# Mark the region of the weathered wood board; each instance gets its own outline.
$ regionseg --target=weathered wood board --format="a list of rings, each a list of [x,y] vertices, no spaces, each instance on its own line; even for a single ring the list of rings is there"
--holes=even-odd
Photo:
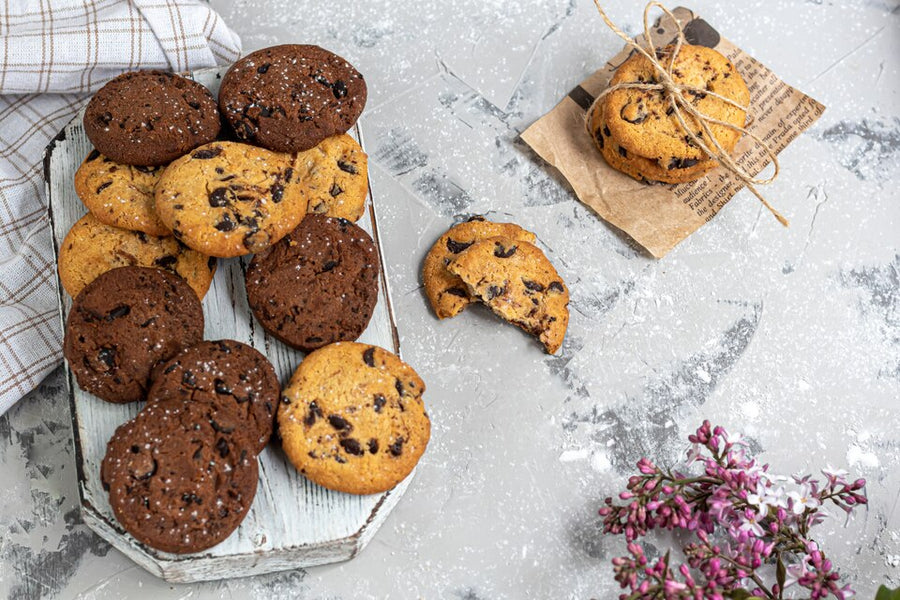
[[[175,555],[148,548],[123,531],[115,519],[99,479],[99,469],[107,443],[117,426],[134,416],[144,404],[112,405],[80,390],[66,366],[68,389],[74,425],[76,465],[84,520],[94,531],[151,573],[173,582],[187,582],[246,576],[346,560],[358,553],[370,540],[404,492],[413,474],[388,493],[357,497],[324,489],[303,478],[272,443],[260,456],[260,477],[256,499],[241,526],[224,542],[199,554]],[[243,278],[250,257],[236,259],[221,259],[211,288],[203,302],[206,339],[234,339],[248,343],[267,355],[284,385],[304,355],[267,335],[250,314]],[[47,150],[45,157],[45,175],[54,241],[57,249],[72,224],[87,212],[74,191],[73,175],[92,146],[83,132],[80,115],[65,128]],[[399,340],[394,323],[371,188],[366,213],[358,224],[372,236],[378,248],[382,274],[378,300],[371,322],[359,341],[375,344],[399,353]],[[219,81],[226,69],[207,69],[189,75],[217,94]],[[59,285],[59,306],[64,324],[71,305],[71,299]],[[350,133],[362,144],[361,133],[357,125]]]

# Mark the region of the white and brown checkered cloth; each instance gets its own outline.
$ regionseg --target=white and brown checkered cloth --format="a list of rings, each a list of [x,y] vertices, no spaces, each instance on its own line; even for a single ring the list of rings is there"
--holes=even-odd
[[[61,361],[61,325],[58,317],[55,267],[41,169],[44,148],[77,112],[92,92],[117,74],[131,70],[155,68],[182,71],[232,62],[240,56],[240,41],[211,8],[197,0],[0,0],[0,415],[34,387]]]

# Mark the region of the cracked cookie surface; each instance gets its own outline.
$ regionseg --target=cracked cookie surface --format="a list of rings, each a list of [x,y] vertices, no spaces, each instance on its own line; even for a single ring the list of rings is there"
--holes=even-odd
[[[173,553],[189,553],[202,551],[223,541],[239,526],[251,507],[258,483],[259,466],[250,441],[243,437],[240,428],[228,434],[220,431],[214,424],[227,418],[204,403],[167,400],[147,405],[135,418],[118,427],[107,446],[100,473],[102,485],[108,492],[110,505],[121,526],[139,541],[155,549]]]
[[[257,454],[265,448],[273,432],[275,413],[280,393],[280,386],[273,367],[266,357],[252,347],[234,340],[203,341],[181,351],[165,363],[160,363],[152,372],[152,384],[147,394],[148,403],[172,399],[182,402],[199,402],[208,404],[223,414],[235,413],[235,418],[229,420],[215,419],[210,422],[216,431],[230,434],[238,428],[253,442],[252,450]]]
[[[309,149],[328,137],[346,132],[357,120],[365,105],[368,90],[363,77],[353,66],[340,56],[315,45],[280,45],[256,51],[236,62],[223,78],[219,93],[219,105],[223,115],[239,139],[279,152],[297,152]]]
[[[82,290],[75,299],[66,321],[63,353],[80,388],[105,400],[118,403],[142,400],[148,388],[151,371],[158,363],[169,359],[183,348],[196,344],[202,339],[204,323],[202,307],[196,295],[182,278],[161,269],[141,267],[122,267],[102,274]]]
[[[566,332],[569,316],[568,306],[569,298],[568,289],[551,263],[540,249],[529,243],[506,237],[495,237],[477,242],[461,253],[449,263],[448,270],[463,280],[471,294],[487,305],[497,315],[538,338],[544,346],[547,352],[553,354],[561,347]]]
[[[364,214],[368,190],[368,179],[367,156],[357,142],[347,133],[327,138],[313,148],[299,154],[297,158],[297,168],[303,185],[309,196],[308,213],[316,214],[356,221]]]
[[[178,239],[188,246],[210,256],[231,257],[259,252],[272,245],[297,226],[307,211],[307,197],[297,179],[293,156],[234,142],[215,142],[198,148],[168,166],[156,186],[155,196],[157,213]]]
[[[269,333],[294,348],[310,351],[334,342],[355,340],[364,332],[371,318],[378,296],[379,259],[374,243],[368,234],[350,221],[317,215],[307,215],[297,228],[272,247],[254,257],[246,273],[246,287],[250,307],[255,317]]]
[[[216,138],[221,126],[216,100],[205,86],[175,74],[152,70],[125,73],[105,84],[89,101],[83,119],[85,133],[99,152],[116,162],[133,165],[163,165]]]
[[[134,166],[117,163],[93,150],[87,156],[76,172],[74,182],[76,192],[84,205],[99,220],[108,225],[130,230],[139,231],[156,236],[170,236],[171,232],[161,221],[155,211],[154,188],[163,170],[164,166]]]
[[[329,489],[356,494],[373,494],[391,489],[412,471],[425,449],[430,436],[430,423],[423,404],[424,383],[412,368],[395,355],[380,347],[350,342],[342,342],[324,347],[308,355],[299,366],[284,391],[277,418],[284,451],[296,468],[312,481]]]
[[[60,246],[58,258],[58,272],[64,289],[74,298],[87,285],[103,273],[115,268],[129,266],[156,267],[175,273],[185,279],[199,298],[203,299],[210,286],[217,267],[217,260],[189,248],[172,237],[157,237],[137,231],[131,231],[106,225],[89,212],[72,226]]]
[[[462,280],[447,269],[449,262],[475,242],[497,236],[502,236],[527,242],[534,242],[535,238],[534,234],[513,223],[497,223],[485,220],[482,216],[475,216],[466,221],[453,226],[436,241],[426,256],[423,267],[423,279],[426,295],[439,319],[450,318],[462,311],[471,303],[476,301]]]

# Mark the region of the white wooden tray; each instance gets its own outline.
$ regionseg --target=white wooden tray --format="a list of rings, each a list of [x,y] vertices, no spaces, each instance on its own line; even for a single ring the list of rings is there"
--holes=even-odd
[[[331,491],[309,482],[296,471],[280,449],[271,444],[260,454],[260,479],[254,503],[240,527],[224,542],[200,554],[176,555],[155,550],[136,541],[121,528],[113,514],[98,477],[106,445],[117,426],[134,416],[144,403],[110,404],[80,390],[66,365],[68,391],[74,423],[75,452],[83,519],[93,530],[148,571],[171,582],[188,582],[239,577],[340,561],[352,558],[367,544],[402,495],[413,474],[388,493],[360,497]],[[304,356],[267,335],[250,314],[244,284],[244,273],[250,257],[235,259],[220,259],[213,283],[203,302],[205,318],[205,339],[235,339],[250,344],[266,355],[275,367],[283,386]],[[57,251],[68,229],[87,211],[74,191],[74,173],[92,147],[84,132],[79,114],[45,150],[44,171],[54,241]],[[399,352],[399,340],[394,323],[372,196],[370,189],[367,214],[357,223],[374,238],[379,253],[381,268],[379,297],[370,324],[359,340]],[[187,75],[209,87],[215,96],[225,68],[198,71]],[[59,303],[63,324],[68,315],[72,300],[59,284]],[[361,134],[357,125],[350,133],[362,144]]]

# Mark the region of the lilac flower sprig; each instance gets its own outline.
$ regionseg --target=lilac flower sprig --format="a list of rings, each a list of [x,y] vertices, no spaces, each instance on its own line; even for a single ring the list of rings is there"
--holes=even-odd
[[[626,491],[619,493],[620,504],[608,497],[600,511],[604,533],[625,534],[629,556],[613,559],[615,578],[628,593],[620,595],[621,600],[651,599],[687,599],[764,598],[784,600],[786,588],[793,586],[808,591],[810,600],[831,597],[846,599],[854,594],[848,585],[839,588],[839,576],[832,563],[809,536],[809,530],[826,516],[825,504],[832,504],[849,514],[855,508],[866,503],[863,478],[848,483],[845,470],[823,469],[824,483],[807,476],[790,479],[771,475],[767,468],[748,455],[745,442],[706,421],[688,440],[694,445],[687,456],[687,466],[700,465],[695,474],[662,469],[644,457],[637,462],[639,474],[629,478]],[[653,529],[693,531],[697,539],[681,548],[686,562],[674,566],[670,553],[652,562],[637,540]],[[766,583],[766,576],[774,572],[775,583]]]

